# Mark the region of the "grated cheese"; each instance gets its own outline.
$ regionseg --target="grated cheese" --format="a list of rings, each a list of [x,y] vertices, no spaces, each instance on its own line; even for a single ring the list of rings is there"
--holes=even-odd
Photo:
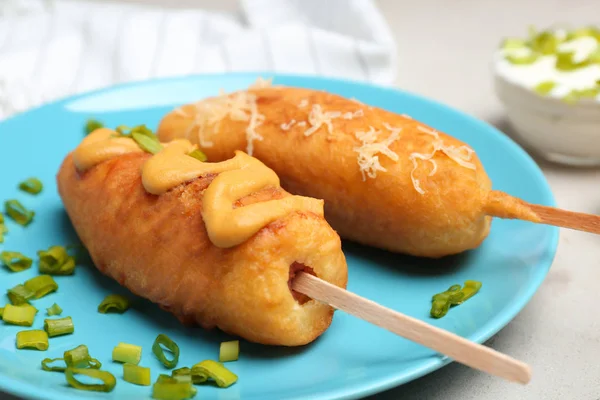
[[[295,118],[294,120],[293,118],[289,123],[285,123],[281,124],[280,128],[285,131],[288,131],[296,122]]]
[[[358,117],[364,116],[364,111],[361,109],[358,110],[354,112],[347,112],[342,115],[343,118],[348,120]]]
[[[302,99],[299,104],[298,107],[301,108],[308,106],[309,101],[307,100],[309,99]]]
[[[412,120],[413,118],[407,114],[401,114],[401,116],[407,119],[411,119]]]
[[[425,191],[421,188],[419,180],[414,177],[414,174],[418,167],[417,159],[428,161],[432,164],[432,169],[428,175],[429,176],[433,176],[437,171],[437,164],[433,158],[438,151],[442,152],[447,156],[458,164],[466,168],[474,170],[477,168],[474,163],[470,162],[475,151],[465,145],[458,147],[451,145],[445,145],[440,137],[438,132],[419,125],[417,128],[421,132],[433,136],[434,140],[432,142],[433,149],[430,154],[416,153],[411,153],[409,157],[413,164],[413,168],[411,172],[411,180],[416,191],[421,194],[425,194]]]
[[[341,116],[341,112],[337,111],[323,112],[322,106],[318,104],[314,104],[308,116],[308,121],[311,127],[304,132],[304,136],[309,136],[319,129],[322,125],[326,125],[330,134],[333,133],[332,119]]]
[[[303,127],[307,125],[306,121],[300,121],[302,122],[298,122],[297,125],[299,127]]]
[[[272,84],[273,78],[269,78],[265,79],[261,77],[258,77],[256,81],[251,85],[249,87],[250,91],[252,89],[259,89],[271,87],[273,86]]]
[[[365,132],[356,132],[355,137],[361,141],[361,146],[353,148],[358,154],[357,160],[364,182],[366,177],[375,178],[378,171],[387,171],[380,163],[379,158],[379,154],[383,154],[393,161],[398,161],[399,157],[396,153],[389,149],[389,146],[395,141],[399,139],[401,129],[394,129],[386,139],[381,141],[377,141],[381,132],[370,125],[369,131]]]

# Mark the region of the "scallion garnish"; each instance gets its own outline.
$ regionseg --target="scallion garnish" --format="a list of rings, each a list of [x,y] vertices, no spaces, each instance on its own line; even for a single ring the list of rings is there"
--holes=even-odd
[[[157,137],[153,135],[152,136],[148,136],[144,134],[136,132],[133,132],[131,135],[133,140],[137,143],[140,148],[146,152],[153,154],[155,154],[161,151],[163,147]]]
[[[50,293],[55,291],[58,289],[58,285],[50,275],[39,275],[25,282],[24,285],[27,289],[34,293],[34,298],[38,299],[45,296]]]
[[[47,311],[47,315],[49,316],[53,316],[60,315],[63,311],[55,302],[51,307],[46,309]]]
[[[149,386],[151,383],[150,368],[142,367],[133,364],[125,363],[123,366],[123,380],[130,383],[138,385]]]
[[[53,246],[44,251],[41,250],[37,252],[39,259],[39,272],[52,275],[70,275],[74,272],[76,261],[74,257],[69,255],[67,249],[63,246]]]
[[[156,339],[152,347],[152,351],[158,359],[165,367],[170,369],[174,368],[177,364],[179,359],[179,349],[178,345],[174,342],[167,336],[163,334],[159,334]],[[162,346],[164,346],[167,350],[171,352],[173,356],[171,360],[168,360],[165,354],[165,351]]]
[[[32,259],[26,256],[19,252],[8,251],[4,251],[0,253],[0,261],[2,261],[2,264],[8,268],[13,272],[19,272],[30,268],[32,264]]]
[[[7,304],[4,309],[3,313],[2,318],[5,323],[22,326],[32,326],[35,316],[37,313],[37,309],[32,306],[28,304],[17,305]]]
[[[47,350],[49,346],[48,337],[47,333],[42,330],[29,330],[27,331],[21,331],[17,333],[16,338],[16,346],[18,349],[22,349],[26,348],[35,349],[43,351]]]
[[[207,157],[205,154],[205,153],[198,149],[196,149],[189,153],[188,152],[188,156],[192,157],[202,162],[203,162],[207,161]]]
[[[0,307],[0,318],[2,318],[2,315],[3,317],[5,307]]]
[[[93,369],[85,369],[68,367],[65,371],[65,376],[68,384],[76,389],[89,391],[108,392],[112,391],[116,384],[116,379],[110,372]],[[81,375],[102,381],[102,384],[86,384],[81,382],[76,379],[76,375]]]
[[[104,127],[103,123],[97,120],[93,119],[89,119],[86,123],[85,128],[85,134],[89,134],[95,130]]]
[[[17,200],[12,199],[5,201],[5,213],[17,223],[23,226],[27,226],[30,222],[31,223],[35,215],[35,211],[28,210]]]
[[[510,54],[506,55],[506,59],[513,64],[518,65],[524,65],[533,64],[539,57],[538,55],[534,53],[529,53],[531,54],[517,56],[517,55]]]
[[[182,400],[194,397],[196,390],[192,385],[192,381],[181,381],[167,375],[161,374],[153,385],[152,398],[162,400]]]
[[[67,368],[66,364],[63,366],[50,366],[51,363],[62,361],[64,364],[64,358],[56,358],[54,359],[46,358],[42,360],[41,364],[42,368],[44,371],[55,372],[64,372]]]
[[[38,194],[42,191],[43,187],[43,186],[42,182],[38,179],[33,177],[27,179],[19,184],[19,189],[26,192],[30,194]]]
[[[28,304],[30,299],[34,298],[34,293],[32,292],[23,285],[19,284],[14,287],[8,290],[7,295],[12,305],[17,305]]]
[[[453,304],[459,305],[463,303],[467,300],[473,296],[481,289],[482,285],[482,283],[478,281],[469,280],[465,281],[464,287],[460,290],[464,295],[458,302]]]
[[[102,364],[97,360],[90,357],[88,349],[86,345],[80,345],[75,348],[64,352],[63,356],[67,367],[78,368],[88,368],[97,369],[101,368]]]
[[[463,289],[461,289],[460,285],[452,285],[447,291],[434,295],[432,299],[432,305],[430,315],[435,318],[440,318],[446,315],[451,306],[453,306],[461,304],[478,292],[482,285],[480,282],[469,280],[465,282]]]
[[[551,92],[554,87],[555,87],[556,83],[552,81],[544,81],[535,86],[534,91],[541,95],[546,95]]]
[[[136,365],[140,363],[142,352],[142,347],[140,346],[124,343],[120,343],[113,349],[112,356],[113,361],[132,364]]]
[[[70,334],[74,332],[74,325],[71,317],[64,317],[66,318],[54,319],[44,319],[44,329],[48,334],[49,337],[53,337],[63,335]]]
[[[220,345],[219,361],[222,362],[236,361],[239,357],[239,340],[233,340],[235,341],[222,342]]]
[[[1,212],[0,214],[0,243],[3,243],[4,241],[4,234],[8,232],[8,228],[5,225],[4,216]]]
[[[229,387],[237,381],[238,377],[232,372],[222,365],[222,364],[212,360],[206,360],[197,364],[192,367],[192,379],[196,376],[200,377],[200,379],[207,378],[213,379],[219,387],[224,388]]]
[[[112,294],[105,297],[98,307],[98,313],[107,313],[112,312],[123,313],[130,307],[130,302],[128,298],[124,296],[117,294]]]

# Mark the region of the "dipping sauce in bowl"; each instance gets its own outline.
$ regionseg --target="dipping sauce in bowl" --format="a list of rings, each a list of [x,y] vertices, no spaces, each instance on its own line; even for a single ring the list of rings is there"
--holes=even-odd
[[[506,108],[508,118],[522,144],[542,157],[555,162],[581,166],[600,165],[600,28],[583,28],[574,30],[556,29],[540,32],[531,31],[527,39],[506,39],[494,55],[494,71],[496,92]]]

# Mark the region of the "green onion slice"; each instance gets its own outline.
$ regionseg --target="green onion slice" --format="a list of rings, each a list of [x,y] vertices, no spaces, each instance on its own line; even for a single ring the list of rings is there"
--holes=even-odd
[[[76,389],[89,391],[108,392],[112,391],[116,384],[116,379],[110,372],[93,369],[74,368],[68,367],[65,371],[65,376],[68,384]],[[86,384],[81,382],[76,379],[76,375],[81,375],[102,381],[102,384]]]
[[[91,358],[88,349],[86,345],[80,345],[75,348],[64,352],[63,356],[67,367],[78,368],[85,368],[100,369],[102,365],[97,359]]]
[[[3,243],[4,241],[4,234],[8,232],[8,228],[5,225],[4,216],[1,212],[0,214],[0,243]]]
[[[122,313],[126,311],[130,306],[130,302],[128,298],[124,296],[117,294],[112,294],[105,297],[98,307],[98,312],[101,313],[115,312]]]
[[[16,338],[16,346],[18,349],[22,349],[26,348],[35,349],[43,351],[47,350],[49,346],[48,337],[47,332],[40,330],[29,330],[27,331],[21,331],[17,333]]]
[[[131,364],[136,365],[140,363],[142,352],[142,347],[140,346],[124,343],[120,343],[113,349],[112,356],[113,361]]]
[[[213,379],[219,387],[224,388],[229,387],[237,381],[238,377],[232,372],[222,365],[222,364],[212,360],[206,360],[197,364],[192,367],[192,380],[194,376],[207,377]]]
[[[25,287],[34,293],[34,298],[38,299],[45,296],[50,293],[54,292],[58,289],[58,285],[50,275],[39,275],[25,282],[24,285]]]
[[[563,71],[571,71],[588,66],[590,62],[589,58],[580,62],[574,62],[574,52],[570,51],[571,52],[558,52],[556,55],[556,63],[555,65],[558,70]]]
[[[17,200],[12,199],[5,201],[5,213],[17,223],[23,226],[26,226],[31,223],[35,215],[35,211],[28,210]]]
[[[207,157],[205,154],[205,153],[198,149],[196,149],[189,153],[188,152],[188,156],[192,157],[202,162],[203,162],[207,161]]]
[[[146,152],[153,154],[155,154],[161,151],[163,147],[160,142],[156,136],[148,136],[144,134],[136,132],[133,132],[131,135],[133,140],[137,143],[140,148]]]
[[[517,38],[506,38],[502,43],[501,47],[505,50],[510,50],[523,48],[527,47],[527,43],[525,40]]]
[[[460,290],[460,285],[452,285],[447,291],[434,295],[432,299],[432,305],[430,315],[435,318],[440,318],[446,315],[450,307],[453,303],[461,300],[465,296]]]
[[[41,250],[37,252],[39,259],[39,272],[52,275],[68,275],[73,274],[76,262],[74,257],[69,255],[66,247],[62,246],[53,246],[44,251]]]
[[[48,317],[49,316],[53,316],[60,315],[62,312],[63,311],[58,304],[54,303],[52,306],[46,309]]]
[[[64,372],[67,368],[66,364],[63,366],[51,366],[50,364],[61,361],[64,363],[64,358],[56,358],[54,359],[46,358],[42,360],[41,364],[42,368],[44,371],[55,372]]]
[[[540,33],[535,33],[530,39],[529,43],[532,50],[539,53],[546,55],[554,54],[557,50],[558,46],[562,41],[552,32],[548,31],[545,31]]]
[[[93,119],[89,119],[86,123],[85,128],[85,133],[88,134],[92,133],[95,130],[104,127],[103,123],[97,120]]]
[[[3,317],[5,307],[0,307],[0,318],[2,318],[2,315]]]
[[[239,340],[233,340],[235,341],[222,342],[220,345],[219,361],[222,362],[236,361],[239,357]]]
[[[506,55],[505,58],[511,63],[517,65],[527,65],[532,64],[539,59],[539,55],[535,53],[530,53],[532,54],[525,55],[521,55],[519,56],[511,54]]]
[[[150,368],[142,367],[133,364],[125,363],[123,366],[123,379],[127,382],[138,385],[149,386],[151,383]]]
[[[167,336],[163,334],[159,334],[156,339],[152,347],[152,351],[162,364],[167,368],[171,369],[175,367],[178,363],[180,351],[178,345],[174,342]],[[168,360],[165,354],[165,350],[160,346],[163,346],[172,353],[173,357],[171,360]]]
[[[535,92],[541,95],[546,95],[552,91],[552,90],[556,85],[556,83],[552,81],[546,81],[539,83],[534,89]]]
[[[32,264],[32,259],[26,256],[19,252],[8,251],[4,251],[0,253],[0,260],[4,266],[5,266],[13,272],[19,272],[30,268]]]
[[[42,182],[38,179],[33,177],[27,179],[19,184],[19,189],[26,192],[30,194],[38,194],[42,191],[43,187],[43,186]]]
[[[35,316],[38,310],[32,306],[28,304],[19,305],[15,305],[7,304],[4,309],[2,317],[4,322],[15,325],[24,326],[32,326]]]
[[[465,302],[467,300],[472,297],[481,289],[482,285],[482,283],[478,281],[468,280],[466,280],[464,286],[461,290],[461,291],[464,295],[464,297],[457,303],[455,304],[461,304]]]
[[[195,396],[196,390],[192,385],[192,381],[180,381],[177,379],[167,375],[161,374],[153,385],[152,398],[162,400],[184,400]]]
[[[62,335],[71,334],[74,332],[74,327],[73,322],[71,317],[64,317],[66,318],[54,319],[44,319],[44,329],[48,334],[49,337],[53,337]]]
[[[34,293],[32,292],[23,285],[19,284],[14,287],[8,290],[7,295],[12,305],[17,305],[28,304],[30,299],[34,298]]]

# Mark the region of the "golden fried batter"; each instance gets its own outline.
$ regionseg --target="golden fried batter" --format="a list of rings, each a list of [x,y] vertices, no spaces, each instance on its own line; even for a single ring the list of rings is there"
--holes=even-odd
[[[262,344],[293,346],[306,344],[314,340],[328,328],[332,320],[333,308],[310,299],[302,305],[294,298],[287,282],[298,269],[312,271],[320,278],[341,287],[346,287],[347,271],[339,237],[322,217],[308,212],[293,212],[265,227],[247,241],[233,248],[218,248],[210,242],[201,216],[203,192],[216,175],[203,176],[158,196],[146,193],[141,180],[141,167],[150,155],[145,153],[132,153],[103,162],[82,173],[77,172],[71,155],[67,156],[58,174],[58,189],[70,219],[98,269],[135,293],[156,303],[186,322],[195,322],[206,328],[217,327],[225,331]],[[290,195],[279,188],[268,188],[237,201],[237,207]]]

